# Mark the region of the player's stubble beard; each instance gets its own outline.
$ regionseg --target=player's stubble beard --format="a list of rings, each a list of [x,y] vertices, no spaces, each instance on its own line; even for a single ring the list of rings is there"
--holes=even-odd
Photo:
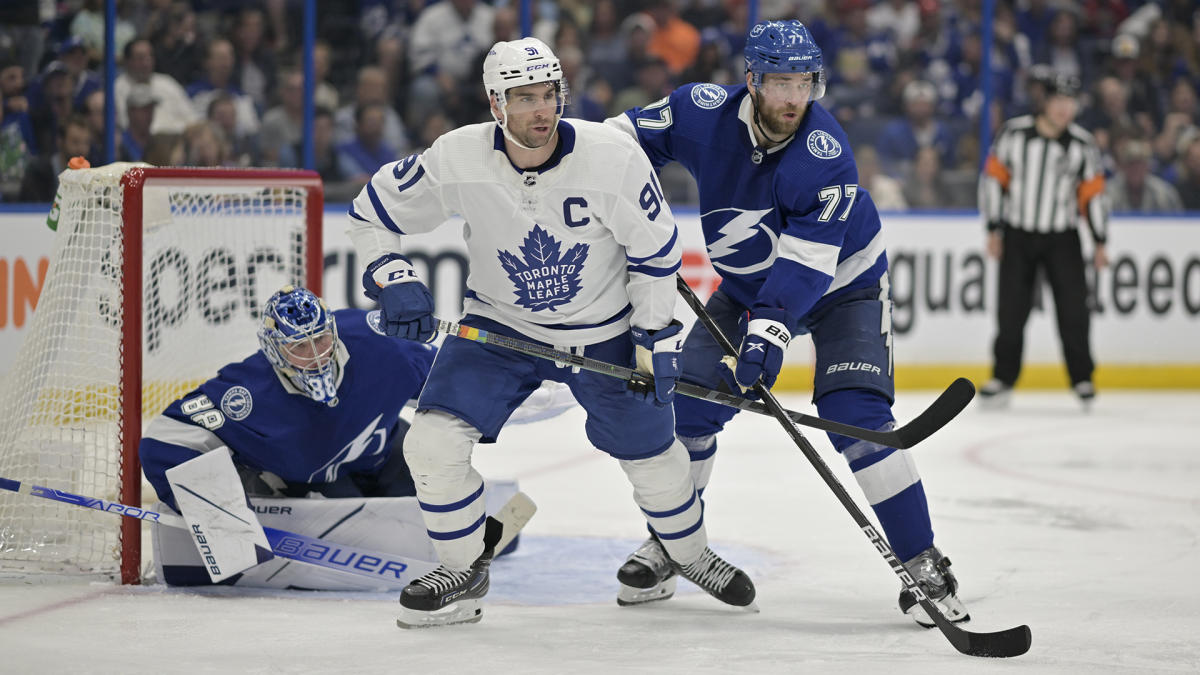
[[[552,111],[552,114],[538,113],[530,113],[528,122],[521,124],[520,131],[513,129],[510,124],[509,130],[520,143],[528,148],[537,149],[543,147],[553,139],[556,131],[555,116]],[[538,133],[532,129],[536,126],[549,126],[549,132],[544,134]]]
[[[761,106],[759,110],[759,122],[768,133],[772,139],[785,139],[796,133],[804,117],[804,106],[784,104],[770,107],[765,101],[761,101]],[[796,114],[796,118],[791,121],[786,120],[783,115],[790,112]]]

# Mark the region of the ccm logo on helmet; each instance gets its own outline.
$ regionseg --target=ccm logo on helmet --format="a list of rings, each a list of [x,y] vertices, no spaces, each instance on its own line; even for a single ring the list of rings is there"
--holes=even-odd
[[[549,64],[541,63],[543,64],[535,64],[527,67],[526,70],[527,72],[537,70],[549,68]]]

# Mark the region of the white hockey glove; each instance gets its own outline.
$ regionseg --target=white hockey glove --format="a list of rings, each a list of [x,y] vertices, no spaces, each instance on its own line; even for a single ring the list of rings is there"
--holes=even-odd
[[[635,358],[637,370],[643,373],[652,374],[654,379],[654,402],[660,406],[670,404],[673,399],[675,388],[681,372],[682,322],[673,319],[667,326],[656,331],[650,331],[636,327],[631,328],[631,334],[635,347]],[[650,392],[646,391],[645,395],[648,399]]]
[[[372,262],[363,274],[362,282],[366,296],[379,303],[381,310],[382,328],[387,335],[428,343],[436,334],[433,319],[433,298],[428,288],[417,276],[409,260],[401,254],[389,253]]]

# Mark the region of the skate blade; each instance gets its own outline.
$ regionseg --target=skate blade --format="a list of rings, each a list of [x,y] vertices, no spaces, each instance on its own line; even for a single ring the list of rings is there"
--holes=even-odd
[[[740,608],[743,611],[747,613],[753,613],[755,614],[760,613],[760,609],[755,601],[752,601],[751,603]]]
[[[397,626],[404,629],[437,627],[441,626],[479,622],[482,617],[482,604],[479,598],[459,601],[435,611],[425,611],[409,609],[402,606],[400,616],[397,620]]]
[[[651,588],[637,588],[621,584],[616,603],[621,606],[632,606],[644,604],[651,602],[666,600],[674,595],[676,588],[676,577],[673,576]]]

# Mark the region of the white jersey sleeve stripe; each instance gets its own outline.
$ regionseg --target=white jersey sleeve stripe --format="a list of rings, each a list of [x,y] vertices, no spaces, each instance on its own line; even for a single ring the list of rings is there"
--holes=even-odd
[[[779,239],[778,250],[778,257],[792,261],[833,277],[837,266],[840,247],[801,239],[784,233]]]
[[[676,262],[668,268],[649,266],[651,265],[631,265],[627,266],[627,270],[631,273],[636,273],[654,277],[664,277],[675,273],[680,267],[680,263]]]
[[[646,262],[655,258],[663,257],[672,253],[672,250],[678,238],[678,229],[675,228],[669,241],[658,251],[651,255],[643,257],[625,256],[630,263],[638,264]]]
[[[844,287],[856,279],[874,264],[885,251],[885,247],[882,230],[878,230],[868,245],[847,258],[837,265],[833,280],[826,294],[830,293]]]
[[[381,223],[388,229],[398,234],[405,234],[393,220],[382,203],[374,186],[373,179],[366,184],[367,195],[374,210]]]
[[[152,419],[142,438],[150,438],[168,444],[185,447],[202,453],[210,451],[225,445],[224,441],[210,431],[194,424],[190,424],[162,415]]]

